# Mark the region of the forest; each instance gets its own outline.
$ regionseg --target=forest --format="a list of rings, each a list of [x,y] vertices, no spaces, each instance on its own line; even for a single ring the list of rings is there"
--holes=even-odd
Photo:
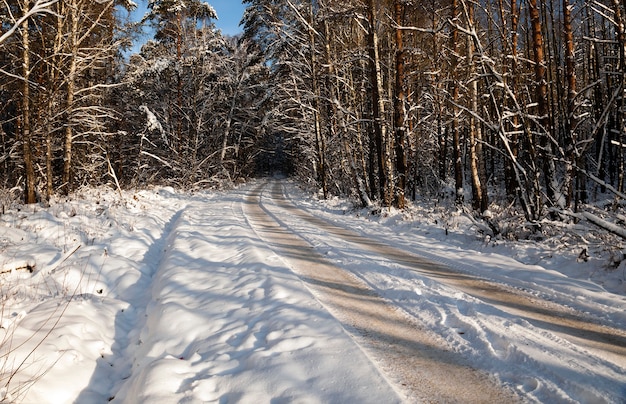
[[[625,162],[626,0],[246,0],[240,37],[226,36],[214,28],[215,10],[200,0],[148,0],[148,11],[142,21],[131,21],[129,12],[137,6],[130,0],[2,0],[0,7],[0,179],[3,192],[19,195],[25,203],[34,203],[87,186],[109,184],[119,189],[162,183],[184,189],[205,188],[280,172],[301,180],[327,198],[334,195],[350,198],[363,207],[402,207],[419,198],[449,199],[497,233],[501,230],[492,213],[518,215],[531,224],[544,220],[589,221],[622,236]],[[155,34],[136,54],[130,51],[144,26]]]

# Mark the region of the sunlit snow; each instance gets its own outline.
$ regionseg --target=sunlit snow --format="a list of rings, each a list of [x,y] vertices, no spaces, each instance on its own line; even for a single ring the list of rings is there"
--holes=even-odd
[[[278,252],[258,237],[245,213],[245,197],[253,185],[223,192],[184,193],[165,188],[117,193],[105,188],[80,190],[70,199],[52,201],[50,208],[38,205],[9,208],[0,218],[0,400],[33,403],[83,403],[262,402],[351,403],[411,402],[399,386],[394,385],[309,290]],[[487,373],[528,402],[623,402],[626,392],[626,358],[619,355],[604,358],[500,308],[495,303],[481,300],[316,229],[314,225],[284,211],[269,198],[264,199],[267,208],[329,260],[355,274],[381,296],[440,335],[453,351],[469,359],[475,368]],[[626,290],[623,272],[603,270],[596,261],[577,263],[575,257],[530,245],[485,242],[466,229],[462,218],[448,220],[448,232],[430,216],[417,221],[393,211],[381,218],[350,210],[346,201],[337,200],[321,203],[286,181],[282,184],[295,204],[337,225],[468,274],[473,274],[595,318],[600,322],[626,331]]]

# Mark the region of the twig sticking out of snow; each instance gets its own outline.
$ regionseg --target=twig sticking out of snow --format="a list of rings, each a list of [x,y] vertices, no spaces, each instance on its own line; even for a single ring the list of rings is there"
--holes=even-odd
[[[64,262],[78,250],[81,246],[82,245],[78,244],[70,250],[58,260],[47,267],[46,266],[45,271],[40,271],[45,273],[43,274],[48,274],[54,271],[55,270]]]

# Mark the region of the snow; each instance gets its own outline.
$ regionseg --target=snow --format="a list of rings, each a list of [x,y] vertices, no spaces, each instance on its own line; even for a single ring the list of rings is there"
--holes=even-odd
[[[144,105],[140,105],[139,109],[146,114],[147,120],[146,129],[149,131],[157,131],[162,134],[163,133],[163,129],[160,123],[152,111],[150,111],[148,107]]]
[[[15,207],[0,217],[0,400],[29,403],[240,402],[411,402],[368,354],[316,298],[281,255],[257,235],[246,213],[245,197],[257,183],[222,192],[183,193],[167,187],[118,193],[106,188],[81,190],[69,199],[53,200],[48,208],[39,205]],[[609,354],[587,347],[509,311],[498,302],[479,299],[434,278],[429,277],[351,241],[347,241],[286,210],[264,193],[264,208],[311,245],[328,260],[354,274],[384,298],[440,335],[450,348],[529,402],[626,402],[626,358],[619,352]],[[415,206],[404,212],[389,210],[379,217],[352,210],[348,202],[336,199],[321,203],[285,180],[281,184],[294,204],[340,228],[350,229],[372,240],[438,262],[463,273],[477,275],[510,289],[593,318],[599,323],[626,331],[626,285],[623,269],[608,271],[592,250],[588,262],[577,262],[580,244],[523,243],[479,238],[462,214],[444,218]],[[21,269],[28,264],[34,272]]]

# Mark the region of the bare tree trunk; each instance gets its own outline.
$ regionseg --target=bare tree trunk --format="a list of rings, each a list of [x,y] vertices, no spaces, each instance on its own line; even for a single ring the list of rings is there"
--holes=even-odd
[[[389,142],[387,138],[387,127],[385,123],[385,106],[383,97],[384,91],[383,81],[379,51],[379,43],[376,24],[376,5],[375,0],[368,0],[368,18],[369,24],[368,41],[370,60],[371,83],[373,88],[372,101],[372,113],[374,133],[377,151],[380,189],[380,196],[384,206],[391,206],[392,198],[389,188],[393,182],[390,176],[390,167],[388,167],[387,161]]]
[[[180,156],[179,158],[184,158],[183,151],[183,132],[182,128],[183,114],[182,108],[183,104],[182,89],[183,85],[182,72],[178,68],[176,74],[177,81],[176,86],[178,115],[177,117],[176,128],[177,150]],[[182,15],[182,10],[178,10],[176,17],[177,21],[176,44],[176,59],[179,66],[182,66],[182,44],[183,38]]]
[[[396,25],[397,25],[395,32],[396,40],[396,52],[395,56],[396,60],[396,75],[394,105],[395,131],[395,157],[397,177],[397,182],[395,194],[395,199],[397,207],[401,209],[405,208],[405,198],[407,167],[407,162],[405,149],[406,135],[406,97],[404,87],[404,54],[402,29],[404,8],[400,0],[395,0],[394,8]]]
[[[618,173],[617,190],[622,193],[624,189],[625,171],[624,153],[622,145],[626,142],[624,137],[626,120],[624,117],[626,106],[625,98],[626,84],[626,31],[623,12],[626,12],[626,3],[623,11],[618,0],[613,0],[613,5],[619,50],[619,67],[618,71],[620,72],[618,84],[621,89],[621,96],[618,98],[616,111],[617,141],[619,145],[616,148],[618,165],[617,169]]]
[[[551,149],[551,143],[548,137],[550,133],[550,125],[548,95],[548,89],[546,65],[544,50],[544,38],[542,30],[542,25],[537,0],[528,0],[530,14],[532,33],[533,58],[535,73],[535,95],[538,108],[538,120],[539,126],[538,130],[543,133],[540,138],[540,145],[542,149],[542,164],[544,179],[546,186],[546,195],[549,203],[555,203],[556,191],[554,184],[554,170]]]
[[[354,79],[354,75],[351,68],[347,73],[349,78],[350,100],[354,108],[354,113],[357,118],[356,128],[354,132],[356,139],[356,156],[358,169],[360,169],[361,174],[358,178],[362,178],[363,188],[366,198],[371,204],[371,199],[372,191],[370,183],[371,180],[367,174],[372,174],[370,170],[367,169],[367,164],[364,144],[362,139],[363,127],[362,119],[365,114],[364,110],[364,104],[358,102],[358,90]]]
[[[23,21],[21,29],[22,49],[23,84],[22,89],[21,122],[23,150],[25,170],[25,203],[30,204],[36,202],[36,187],[34,165],[32,150],[31,139],[30,98],[30,57],[29,20],[28,18]],[[23,13],[28,13],[28,2],[23,2]]]
[[[327,95],[324,100],[327,118],[327,131],[331,139],[339,133],[340,141],[343,146],[343,151],[348,162],[347,173],[352,180],[355,187],[361,203],[362,207],[369,207],[372,203],[369,197],[367,187],[365,182],[361,176],[357,167],[357,154],[348,141],[348,131],[346,125],[345,119],[340,119],[340,131],[337,130],[338,120],[338,110],[340,95],[340,84],[336,64],[332,57],[331,46],[332,40],[328,20],[325,15],[323,20],[324,36],[325,64],[326,69],[325,84]],[[362,157],[362,145],[360,135],[357,131],[357,146],[360,150],[359,152]],[[351,84],[350,92],[354,94],[354,88]],[[351,76],[349,81],[353,82]]]
[[[511,0],[510,20],[511,22],[511,70],[510,87],[513,94],[517,94],[518,80],[518,37],[519,15],[519,8],[517,0]],[[515,173],[514,162],[507,159],[506,168],[506,185],[507,195],[513,197],[519,194],[521,184],[518,183]],[[516,159],[519,154],[519,139],[517,133],[520,122],[518,112],[511,119],[512,130],[509,138],[512,156],[512,159]]]
[[[78,2],[74,0],[68,8],[70,15],[70,31],[68,37],[69,46],[70,62],[67,80],[66,95],[66,113],[64,149],[64,162],[62,179],[64,192],[68,193],[72,189],[71,180],[72,182],[71,174],[73,146],[73,120],[74,98],[75,93],[78,51],[79,7]]]
[[[443,91],[444,80],[440,80],[441,74],[437,74],[432,89],[436,120],[436,131],[438,138],[438,171],[439,181],[445,183],[447,179],[449,158],[448,160],[449,133],[445,123],[445,115],[444,111],[446,107],[441,95]],[[433,54],[439,54],[439,43],[437,35],[431,35]],[[435,27],[437,23],[437,12],[433,9],[431,15],[430,24]],[[436,58],[432,58],[430,68],[434,71],[440,69]]]
[[[469,118],[470,122],[469,135],[469,150],[471,178],[472,182],[473,208],[481,213],[486,211],[488,207],[488,199],[484,175],[484,162],[481,143],[482,141],[482,130],[477,118],[480,112],[478,105],[478,80],[474,58],[474,40],[478,39],[468,36],[467,39],[467,59],[469,66],[469,85],[471,108],[472,113]],[[475,30],[474,23],[474,13],[473,4],[470,4],[466,9],[468,25],[469,30]]]
[[[309,8],[309,45],[310,49],[309,60],[311,65],[312,85],[314,107],[314,126],[316,142],[318,173],[322,189],[324,199],[328,198],[328,190],[326,172],[326,149],[324,136],[321,132],[320,111],[320,93],[318,79],[316,69],[317,62],[316,53],[315,33],[313,29],[313,0],[311,0]]]
[[[517,3],[517,0],[511,0],[511,50],[512,54],[511,63],[511,87],[513,94],[517,94],[518,82],[518,32],[520,7]],[[513,158],[517,158],[519,155],[519,137],[517,133],[520,123],[519,115],[515,114],[511,121],[513,126],[513,133],[511,136],[511,149]],[[511,193],[520,192],[521,183],[519,184],[515,175],[513,175],[509,184],[509,189]]]
[[[234,114],[237,104],[237,99],[240,89],[242,82],[244,78],[246,68],[244,66],[240,73],[233,93],[229,110],[228,115],[226,119],[224,133],[223,137],[219,163],[220,167],[224,168],[223,164],[225,159],[228,146],[228,141],[230,134],[230,130],[232,126],[232,122]]]
[[[58,67],[60,63],[63,41],[63,26],[64,20],[63,16],[65,12],[64,7],[65,2],[58,2],[55,6],[57,15],[54,17],[56,21],[56,33],[53,45],[52,56],[52,62],[49,68],[49,78],[48,107],[48,117],[46,139],[46,196],[49,200],[54,191],[54,173],[53,160],[54,156],[53,147],[54,142],[53,127],[53,117],[55,113],[55,100],[59,75]]]
[[[459,10],[458,0],[452,0],[451,16],[452,26],[452,30],[450,38],[450,48],[452,52],[452,59],[450,76],[452,88],[452,103],[451,107],[452,115],[451,132],[452,130],[453,146],[454,169],[455,179],[455,200],[458,205],[462,205],[464,200],[463,179],[463,169],[458,117],[459,110],[458,106],[459,94],[459,86],[457,72],[457,68],[459,63],[458,48],[458,37],[459,35],[457,26]]]
[[[574,198],[579,199],[574,191],[576,168],[578,163],[577,142],[577,120],[575,110],[575,100],[577,92],[576,88],[577,84],[575,68],[575,49],[574,40],[571,22],[571,12],[569,0],[563,0],[562,6],[563,10],[563,27],[565,39],[565,59],[567,90],[566,115],[565,119],[566,153],[566,164],[565,171],[564,188],[566,199],[566,207],[570,208]]]

